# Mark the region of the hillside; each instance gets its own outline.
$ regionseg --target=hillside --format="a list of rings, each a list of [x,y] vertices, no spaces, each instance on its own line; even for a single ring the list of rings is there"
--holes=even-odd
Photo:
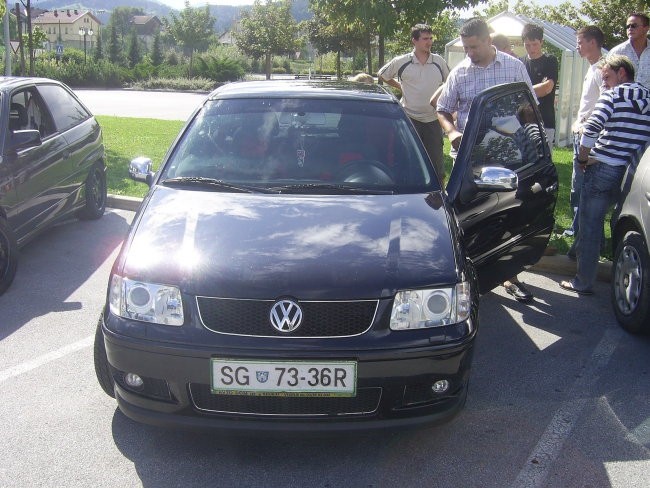
[[[59,9],[57,10],[75,9],[82,11],[91,11],[105,26],[109,21],[111,13],[114,8],[124,6],[143,9],[147,15],[155,15],[161,18],[167,16],[174,9],[160,2],[153,0],[127,0],[101,0],[83,0],[83,3],[62,3],[66,0],[41,0],[32,3],[32,7],[49,10]],[[239,18],[241,10],[251,8],[248,6],[209,5],[210,13],[216,18],[215,31],[220,34],[227,31],[235,21]],[[295,20],[300,21],[310,18],[311,14],[308,10],[308,0],[294,0],[292,10]]]

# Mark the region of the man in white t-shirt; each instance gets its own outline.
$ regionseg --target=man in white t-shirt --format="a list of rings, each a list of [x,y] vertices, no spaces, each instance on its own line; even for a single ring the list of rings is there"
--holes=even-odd
[[[584,176],[584,170],[578,162],[579,146],[584,124],[593,110],[596,103],[603,89],[601,71],[598,66],[598,62],[602,57],[601,49],[603,44],[604,35],[600,28],[592,25],[579,29],[576,34],[578,54],[591,64],[583,81],[581,98],[577,116],[572,126],[574,141],[574,151],[570,201],[574,214],[572,226],[565,231],[565,235],[577,237],[578,227],[578,204],[580,200],[580,193]],[[575,259],[575,243],[578,239],[574,239],[574,243],[567,254],[571,259]]]
[[[445,81],[449,73],[449,69],[444,59],[438,55],[430,52],[432,44],[432,32],[431,27],[425,24],[416,24],[411,31],[411,40],[414,47],[413,51],[407,54],[395,57],[378,71],[378,78],[402,92],[401,105],[413,123],[425,147],[442,183],[445,176],[443,153],[443,136],[435,109],[429,103],[433,94]]]

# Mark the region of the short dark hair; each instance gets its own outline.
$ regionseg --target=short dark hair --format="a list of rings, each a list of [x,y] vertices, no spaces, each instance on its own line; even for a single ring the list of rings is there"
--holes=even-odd
[[[609,54],[602,63],[602,67],[609,67],[613,71],[617,71],[622,68],[626,73],[627,77],[630,82],[634,81],[635,75],[635,70],[634,66],[632,62],[628,57],[624,55],[614,54]]]
[[[428,24],[420,23],[422,24],[417,24],[412,27],[411,32],[411,38],[414,40],[419,40],[421,33],[425,33],[432,34],[432,29]]]
[[[528,23],[524,25],[522,32],[521,37],[523,41],[528,40],[543,40],[544,31],[543,27],[533,23]]]
[[[580,28],[576,33],[576,35],[581,35],[587,40],[595,40],[598,47],[602,48],[604,40],[604,35],[601,29],[594,25],[591,25]]]
[[[641,19],[642,19],[643,23],[644,26],[648,26],[650,23],[650,17],[646,14],[642,12],[633,12],[628,15],[628,17],[637,17]]]
[[[481,39],[489,38],[490,34],[490,29],[486,21],[479,17],[475,17],[468,20],[461,26],[460,31],[460,37],[471,37],[475,36]]]

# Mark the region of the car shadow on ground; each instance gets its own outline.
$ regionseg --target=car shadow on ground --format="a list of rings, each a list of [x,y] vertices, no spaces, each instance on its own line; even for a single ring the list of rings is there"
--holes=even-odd
[[[641,357],[650,357],[650,341],[619,333],[608,300],[608,285],[599,283],[594,297],[569,296],[556,285],[560,277],[528,274],[527,284],[536,297],[532,305],[518,304],[500,288],[481,298],[481,327],[476,345],[467,407],[450,422],[431,428],[393,433],[382,432],[363,436],[352,434],[333,438],[225,437],[218,432],[166,430],[133,422],[116,409],[112,419],[112,434],[118,450],[133,463],[144,487],[185,486],[348,486],[510,486],[530,464],[544,461],[529,458],[559,408],[585,399],[586,403],[566,440],[558,446],[559,455],[549,467],[549,486],[574,486],[587,479],[591,487],[612,486],[608,463],[642,460],[644,449],[650,448],[650,436],[642,430],[650,421],[650,408],[642,395],[649,390],[647,362],[628,360],[627,368],[619,363],[629,348]],[[596,376],[585,391],[576,388],[604,335],[613,331],[619,341],[607,367],[595,370]]]
[[[4,339],[34,318],[46,314],[81,309],[85,304],[68,298],[88,280],[115,250],[126,236],[129,224],[121,214],[109,210],[101,219],[88,221],[69,220],[47,230],[20,250],[17,273],[13,284],[0,298],[0,340]]]

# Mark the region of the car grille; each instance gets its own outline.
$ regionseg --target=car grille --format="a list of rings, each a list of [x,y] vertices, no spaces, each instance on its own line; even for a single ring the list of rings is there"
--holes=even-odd
[[[293,416],[297,417],[320,416],[368,415],[377,411],[383,389],[379,387],[359,388],[355,397],[287,397],[232,395],[224,395],[212,394],[209,385],[203,384],[190,384],[190,397],[195,407],[200,410],[206,412],[229,414],[258,415]]]
[[[248,336],[309,337],[341,337],[358,335],[369,329],[373,322],[378,306],[378,300],[358,301],[300,302],[303,314],[303,321],[299,328],[291,333],[280,333],[270,323],[270,311],[275,301],[269,300],[248,300],[202,297],[197,297],[197,303],[202,323],[207,328],[215,332]]]

